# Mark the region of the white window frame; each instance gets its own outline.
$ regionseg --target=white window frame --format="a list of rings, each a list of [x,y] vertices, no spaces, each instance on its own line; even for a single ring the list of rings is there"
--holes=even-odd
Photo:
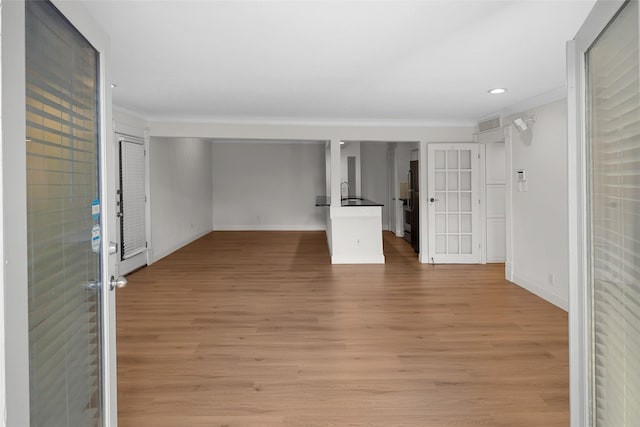
[[[570,407],[571,427],[584,427],[592,425],[591,412],[590,359],[589,314],[588,284],[587,235],[588,219],[587,215],[586,98],[586,77],[585,54],[589,48],[624,4],[625,0],[599,0],[595,5],[574,39],[567,43],[568,122],[568,185],[569,263],[569,321]]]

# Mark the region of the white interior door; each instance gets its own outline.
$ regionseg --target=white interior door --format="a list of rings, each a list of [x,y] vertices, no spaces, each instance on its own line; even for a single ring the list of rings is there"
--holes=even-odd
[[[145,265],[147,261],[146,214],[146,206],[145,159],[146,153],[143,139],[133,136],[117,134],[119,154],[119,196],[117,202],[118,210],[120,244],[119,257],[119,274],[123,275]]]
[[[427,197],[428,215],[429,255],[431,263],[479,263],[481,259],[479,185],[479,164],[477,144],[467,143],[463,144],[428,144],[428,190]]]

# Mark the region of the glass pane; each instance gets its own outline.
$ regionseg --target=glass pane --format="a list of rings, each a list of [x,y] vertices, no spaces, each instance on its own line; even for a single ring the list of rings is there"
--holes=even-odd
[[[462,214],[461,217],[461,226],[460,231],[463,233],[471,233],[472,231],[472,216],[469,214]]]
[[[459,210],[459,205],[458,201],[459,193],[457,192],[451,192],[447,194],[447,211],[450,212],[458,212]]]
[[[460,202],[461,207],[460,211],[465,212],[471,212],[472,209],[471,204],[471,193],[465,192],[461,192],[460,195]]]
[[[89,44],[50,3],[28,1],[26,5],[26,125],[28,260],[29,319],[30,417],[32,426],[101,426],[101,359],[100,290],[94,284],[100,280],[99,255],[92,250],[93,229],[100,224],[99,216],[92,217],[92,202],[99,197],[98,178],[98,54]]]
[[[471,172],[464,171],[460,173],[460,189],[462,190],[471,191]]]
[[[435,230],[436,228],[436,233],[446,233],[446,216],[442,214],[438,214],[437,216],[436,214],[436,225]]]
[[[461,238],[461,251],[459,251],[463,254],[472,254],[472,236],[470,235],[462,235]]]
[[[446,244],[445,235],[436,235],[436,253],[439,254],[446,254]]]
[[[590,236],[590,288],[592,356],[591,381],[594,402],[592,408],[596,426],[621,426],[640,425],[640,257],[640,223],[638,215],[640,211],[640,120],[639,81],[638,2],[628,3],[592,46],[587,55],[588,143],[591,164],[589,168]]]
[[[448,217],[448,233],[458,233],[459,231],[459,215],[457,214],[449,214]]]
[[[447,168],[450,169],[458,169],[458,151],[456,150],[448,150],[447,153]]]
[[[470,170],[471,168],[471,150],[461,150],[460,153],[460,169],[465,169]]]
[[[458,254],[459,252],[459,246],[458,235],[448,235],[447,238],[448,245],[447,252],[449,254]]]
[[[435,158],[434,160],[436,169],[446,169],[445,152],[445,150],[435,150],[434,154]]]
[[[447,175],[448,178],[447,187],[448,190],[458,190],[458,172],[448,172]]]
[[[444,212],[446,209],[446,195],[447,193],[442,192],[437,192],[436,195],[435,208],[436,212]]]
[[[438,191],[443,191],[447,188],[445,188],[446,184],[446,172],[442,171],[436,171],[435,173],[434,182],[435,190]]]

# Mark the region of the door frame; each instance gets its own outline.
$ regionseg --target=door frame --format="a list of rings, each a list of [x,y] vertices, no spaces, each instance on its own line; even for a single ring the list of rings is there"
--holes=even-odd
[[[591,412],[590,356],[588,280],[587,235],[588,224],[587,203],[587,171],[586,110],[586,72],[585,53],[624,4],[625,0],[599,0],[595,5],[573,40],[567,42],[567,70],[568,92],[567,112],[568,124],[568,210],[569,236],[569,335],[570,401],[571,427],[592,426]]]
[[[1,40],[2,94],[2,187],[3,205],[2,218],[7,227],[3,227],[4,283],[4,321],[10,328],[0,324],[4,330],[4,348],[0,348],[4,356],[5,386],[2,390],[11,390],[2,401],[5,417],[0,418],[0,425],[17,426],[29,425],[28,289],[27,254],[26,157],[25,145],[18,143],[26,139],[25,95],[25,0],[4,1],[0,9],[2,34]],[[107,246],[115,235],[115,176],[113,172],[115,164],[115,148],[112,142],[111,123],[112,107],[109,62],[110,50],[109,39],[80,2],[51,1],[57,8],[93,46],[99,54],[100,140],[100,187],[102,235],[101,261],[102,265],[103,331],[102,343],[103,355],[103,417],[105,426],[117,426],[117,416],[115,329],[115,293],[108,291],[109,278],[115,271],[115,257],[109,256]]]

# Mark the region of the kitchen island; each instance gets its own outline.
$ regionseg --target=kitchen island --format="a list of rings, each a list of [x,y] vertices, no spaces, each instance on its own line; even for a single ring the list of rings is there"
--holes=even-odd
[[[385,264],[382,243],[382,204],[364,198],[356,197],[342,199],[340,206],[331,206],[330,196],[316,196],[316,206],[324,208],[326,212],[326,228],[327,238],[332,264]]]

